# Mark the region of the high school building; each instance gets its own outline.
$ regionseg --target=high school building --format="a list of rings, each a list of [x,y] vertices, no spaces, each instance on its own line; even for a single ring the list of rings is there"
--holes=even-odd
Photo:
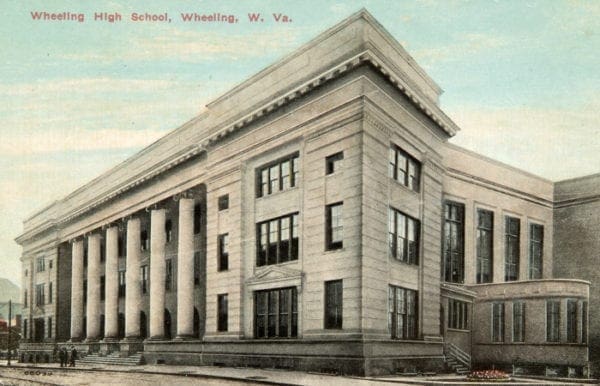
[[[363,9],[207,105],[206,111],[94,180],[26,219],[18,243],[23,246],[23,361],[48,361],[56,344],[76,344],[82,352],[106,355],[142,353],[146,362],[273,367],[360,374],[376,374],[492,366],[562,375],[583,374],[589,366],[588,341],[592,350],[600,348],[599,285],[596,257],[600,242],[600,176],[554,183],[447,143],[460,129],[439,107],[440,88],[373,17]]]

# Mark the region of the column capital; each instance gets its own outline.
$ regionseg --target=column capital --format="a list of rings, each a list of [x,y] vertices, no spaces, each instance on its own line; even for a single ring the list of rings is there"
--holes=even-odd
[[[173,199],[174,201],[178,201],[181,199],[186,199],[184,198],[192,199],[200,197],[201,193],[200,189],[198,188],[191,188],[184,191],[177,193],[173,195]]]

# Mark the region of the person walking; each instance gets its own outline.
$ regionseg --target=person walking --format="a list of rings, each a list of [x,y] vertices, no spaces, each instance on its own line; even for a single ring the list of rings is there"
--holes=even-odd
[[[70,364],[70,367],[75,367],[75,362],[77,358],[77,351],[75,347],[73,346],[71,346]]]
[[[61,347],[60,352],[59,350],[60,367],[66,367],[67,365],[67,356],[68,356],[65,346]]]

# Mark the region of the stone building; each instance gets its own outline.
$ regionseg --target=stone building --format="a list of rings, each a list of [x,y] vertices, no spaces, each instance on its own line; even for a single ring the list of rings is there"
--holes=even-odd
[[[582,250],[559,239],[568,233],[555,223],[558,190],[562,186],[447,143],[460,129],[439,107],[440,88],[372,16],[363,9],[207,105],[206,111],[84,186],[27,218],[17,242],[22,245],[24,314],[22,360],[45,360],[55,344],[77,344],[82,352],[128,355],[142,352],[146,362],[275,367],[359,374],[377,374],[468,367],[518,367],[524,371],[584,373],[588,365],[588,319],[598,307],[588,303],[591,277],[560,263]]]

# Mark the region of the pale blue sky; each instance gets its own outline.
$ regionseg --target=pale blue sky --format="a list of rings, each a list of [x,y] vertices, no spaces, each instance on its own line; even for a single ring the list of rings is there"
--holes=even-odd
[[[58,1],[0,1],[0,112],[2,140],[0,147],[0,276],[20,282],[20,249],[13,240],[21,231],[24,216],[71,191],[197,114],[206,103],[357,10],[365,6],[445,91],[440,104],[462,129],[453,142],[547,178],[556,180],[600,172],[600,77],[598,69],[600,45],[600,1],[326,1]],[[179,12],[235,14],[239,23],[182,23]],[[86,22],[32,21],[30,11],[85,13]],[[129,21],[131,12],[169,13],[172,23],[146,23]],[[124,21],[113,24],[93,21],[93,12],[121,12]],[[248,23],[246,14],[259,11],[265,18],[265,23]],[[271,13],[283,13],[292,17],[292,23],[274,23]]]

